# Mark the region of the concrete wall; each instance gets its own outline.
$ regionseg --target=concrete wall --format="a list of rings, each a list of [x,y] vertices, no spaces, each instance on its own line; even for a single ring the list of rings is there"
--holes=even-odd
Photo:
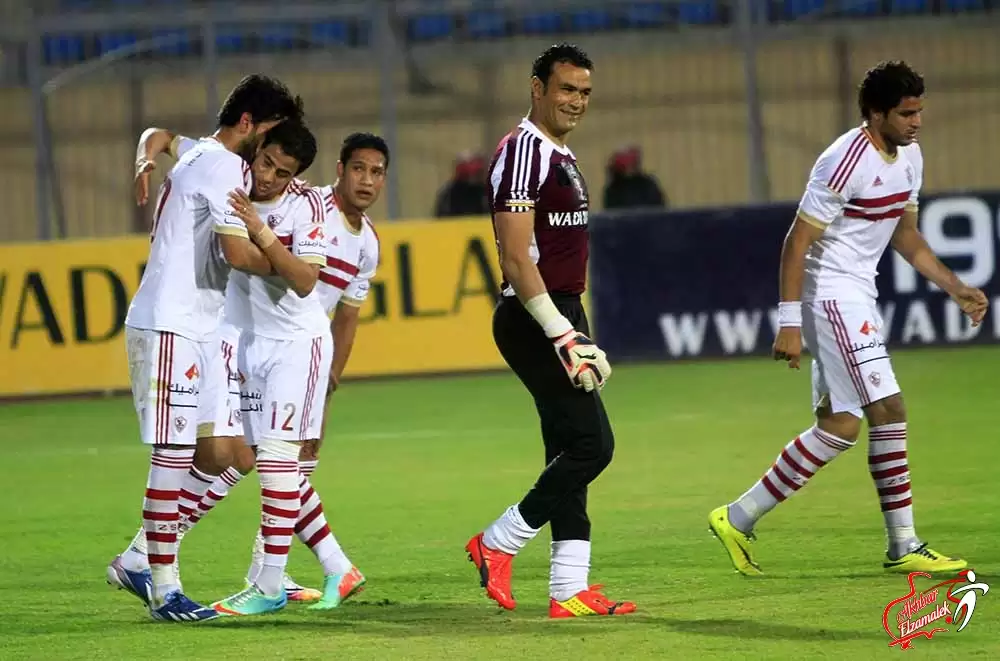
[[[761,47],[758,64],[765,124],[765,140],[772,200],[797,199],[814,158],[833,138],[855,122],[853,90],[868,66],[886,58],[904,58],[922,70],[928,82],[925,123],[921,141],[925,154],[925,191],[1000,187],[1000,44],[994,26],[915,34],[887,29],[878,39],[851,39],[845,46],[847,70],[843,71],[834,39],[817,35],[770,43]],[[741,54],[728,46],[706,46],[595,53],[595,90],[589,114],[571,140],[599,209],[607,154],[625,142],[643,146],[647,168],[657,175],[675,207],[739,204],[748,200],[748,138]],[[137,226],[130,198],[135,123],[164,125],[197,135],[208,128],[203,75],[166,73],[132,86],[126,81],[75,83],[53,94],[50,107],[62,195],[71,236],[122,234]],[[391,167],[406,217],[428,217],[437,189],[449,178],[453,156],[462,149],[476,148],[491,152],[497,140],[527,110],[529,59],[517,57],[491,67],[451,60],[427,68],[433,81],[449,85],[451,93],[419,97],[408,93],[403,75],[396,82],[399,118],[397,150]],[[379,130],[378,76],[371,66],[336,72],[303,71],[288,63],[275,72],[304,97],[312,123],[321,140],[321,155],[306,177],[317,182],[332,182],[340,139],[352,130]],[[0,128],[0,165],[9,215],[0,226],[0,240],[30,240],[36,236],[34,157],[28,93],[21,89],[0,89],[6,124]],[[222,93],[239,77],[231,74],[220,81]],[[385,216],[384,201],[373,216]]]

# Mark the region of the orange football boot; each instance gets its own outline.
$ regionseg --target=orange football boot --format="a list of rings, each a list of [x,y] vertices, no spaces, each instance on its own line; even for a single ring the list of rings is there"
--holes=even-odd
[[[465,547],[469,558],[480,572],[481,586],[486,589],[487,596],[495,601],[502,607],[508,610],[512,610],[517,606],[511,590],[511,576],[513,555],[487,547],[483,541],[483,532],[470,539]]]
[[[628,614],[636,611],[636,604],[628,601],[612,602],[600,592],[604,585],[590,585],[587,590],[578,593],[566,601],[559,601],[550,597],[550,603],[549,618],[564,618],[590,616],[607,616]]]

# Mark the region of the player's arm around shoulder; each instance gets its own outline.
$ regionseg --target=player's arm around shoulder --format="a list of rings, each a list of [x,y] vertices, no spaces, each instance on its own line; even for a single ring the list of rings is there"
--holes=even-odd
[[[260,218],[254,205],[248,204],[249,198],[238,193],[231,194],[231,203],[239,216],[245,223],[254,243],[264,254],[274,270],[300,298],[304,298],[313,292],[321,268],[325,263],[326,237],[326,220],[319,194],[311,189],[306,189],[300,196],[291,213],[292,233],[292,245],[287,250],[273,232]]]
[[[269,275],[272,271],[271,263],[260,249],[250,241],[246,224],[230,202],[231,195],[238,194],[246,201],[240,204],[249,210],[254,208],[247,193],[250,186],[249,169],[240,157],[227,153],[216,156],[217,162],[213,164],[207,179],[204,194],[212,216],[213,230],[218,238],[221,250],[225,259],[233,268],[253,275]]]

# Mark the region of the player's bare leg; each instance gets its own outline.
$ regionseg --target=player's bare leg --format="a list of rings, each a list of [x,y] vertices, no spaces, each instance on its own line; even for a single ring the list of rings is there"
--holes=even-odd
[[[755,538],[753,528],[762,517],[806,485],[818,470],[855,445],[862,421],[851,412],[832,413],[827,402],[823,402],[816,412],[816,424],[803,432],[785,446],[772,465],[756,483],[735,501],[712,511],[709,516],[709,528],[725,548],[735,569],[746,576],[760,575],[762,571],[753,554],[751,545]]]
[[[887,546],[884,567],[888,571],[905,573],[916,571],[943,573],[956,572],[968,566],[965,560],[945,556],[929,548],[917,535],[915,530],[909,468],[907,456],[907,430],[905,404],[900,393],[866,406],[865,414],[869,424],[868,466],[878,494],[886,528]]]

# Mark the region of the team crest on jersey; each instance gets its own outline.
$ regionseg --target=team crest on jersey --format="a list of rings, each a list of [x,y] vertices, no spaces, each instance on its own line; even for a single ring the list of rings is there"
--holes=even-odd
[[[911,166],[907,165],[905,169],[906,176],[909,184],[912,185],[913,183],[913,170]]]
[[[183,432],[187,425],[187,420],[183,417],[179,417],[174,419],[175,430],[179,433]]]
[[[560,161],[557,165],[557,180],[560,184],[567,185],[572,185],[580,202],[586,205],[589,200],[586,184],[576,164],[571,161]]]
[[[873,372],[869,375],[869,379],[875,388],[880,386],[881,380],[881,375],[877,372]]]
[[[281,215],[275,214],[269,214],[267,218],[267,224],[269,228],[273,229],[281,223],[282,219]]]

